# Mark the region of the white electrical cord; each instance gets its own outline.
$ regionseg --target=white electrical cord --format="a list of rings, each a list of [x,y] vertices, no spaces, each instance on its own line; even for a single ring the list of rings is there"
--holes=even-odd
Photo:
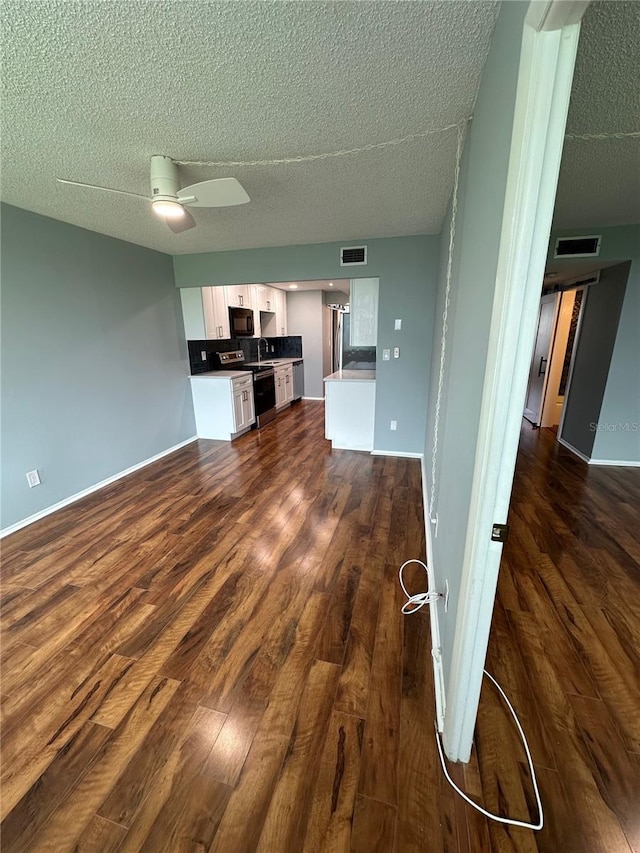
[[[407,600],[402,607],[402,614],[409,615],[416,612],[426,605],[444,596],[432,589],[434,585],[429,568],[425,563],[417,559],[411,559],[404,562],[399,570],[399,581]],[[405,585],[403,577],[404,570],[406,566],[414,563],[419,564],[425,571],[427,575],[428,585],[429,591],[412,595],[408,591]]]
[[[457,131],[457,144],[451,216],[449,232],[449,241],[447,263],[444,308],[442,318],[442,326],[438,383],[434,417],[434,426],[431,465],[431,486],[428,513],[431,522],[435,523],[433,512],[436,494],[436,468],[439,437],[440,414],[445,370],[448,323],[448,315],[450,300],[453,252],[455,238],[460,170],[464,139],[464,125],[459,125]]]
[[[458,787],[451,777],[447,769],[440,737],[437,726],[435,726],[435,737],[442,770],[449,784],[469,805],[488,818],[504,824],[537,830],[543,827],[543,809],[532,757],[526,737],[516,713],[504,690],[493,676],[487,670],[482,671],[496,687],[507,705],[515,722],[523,744],[527,759],[535,796],[539,817],[538,821],[534,823],[504,817],[491,813],[469,798],[467,794]],[[423,561],[416,559],[411,559],[404,562],[399,569],[399,581],[407,600],[402,607],[402,613],[408,615],[417,612],[424,606],[433,603],[444,596],[436,591],[431,569]],[[406,565],[415,564],[421,565],[427,575],[428,587],[426,592],[410,594],[405,585],[403,576]]]
[[[443,133],[456,128],[461,129],[471,118],[464,119],[460,122],[441,127],[413,133],[406,136],[377,143],[370,143],[360,147],[321,153],[272,159],[240,161],[218,161],[174,160],[177,165],[220,167],[251,167],[284,165],[320,161],[328,159],[356,155],[365,152],[393,147],[404,144],[436,134]]]
[[[440,736],[436,726],[435,735],[440,761],[445,777],[451,786],[469,805],[489,819],[508,825],[538,830],[542,829],[544,820],[543,809],[536,775],[532,758],[527,740],[517,715],[505,692],[495,678],[487,670],[482,671],[488,677],[497,688],[509,709],[517,726],[526,754],[537,806],[539,818],[537,822],[533,823],[500,816],[486,810],[467,796],[456,784],[449,775],[445,762]]]

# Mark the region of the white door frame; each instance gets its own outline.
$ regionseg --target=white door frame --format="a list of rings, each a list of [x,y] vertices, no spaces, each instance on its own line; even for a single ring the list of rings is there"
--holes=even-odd
[[[541,297],[538,309],[538,322],[536,328],[536,333],[530,366],[530,374],[528,379],[525,403],[528,401],[529,389],[531,381],[531,371],[533,363],[533,356],[537,347],[539,328],[539,322],[541,315],[543,304],[554,303],[554,314],[551,327],[551,331],[549,345],[547,352],[546,367],[543,380],[542,390],[540,404],[536,426],[542,426],[543,414],[549,382],[549,376],[553,351],[555,344],[557,326],[560,302],[560,293],[551,293]],[[525,407],[525,416],[529,421],[529,417],[526,414],[528,408]]]
[[[493,523],[506,523],[525,398],[560,165],[581,18],[588,3],[563,0],[544,0],[531,3],[524,28],[490,333],[460,595],[443,735],[446,754],[451,760],[468,762],[471,750],[503,544],[491,541]]]

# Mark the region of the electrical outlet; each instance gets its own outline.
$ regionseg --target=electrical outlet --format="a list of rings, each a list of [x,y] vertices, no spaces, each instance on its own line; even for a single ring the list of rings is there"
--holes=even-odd
[[[37,469],[35,469],[26,473],[27,480],[30,488],[32,488],[41,484],[39,473]]]
[[[201,351],[201,359],[202,361],[206,361],[207,359],[207,355],[206,351]]]
[[[449,585],[448,580],[445,580],[445,590],[443,598],[444,598],[444,610],[446,614],[448,612],[449,598]]]
[[[436,512],[433,517],[430,518],[431,523],[434,527],[434,537],[437,538],[438,532],[438,515]]]
[[[393,353],[394,359],[398,359],[400,356],[400,348],[398,347],[394,347]]]
[[[384,361],[389,361],[390,359],[390,349],[383,349],[382,357]]]
[[[401,330],[402,324],[402,320],[400,319],[395,319],[394,324],[394,330]]]
[[[391,420],[390,423],[390,430],[392,431],[396,431],[397,429],[397,420]]]

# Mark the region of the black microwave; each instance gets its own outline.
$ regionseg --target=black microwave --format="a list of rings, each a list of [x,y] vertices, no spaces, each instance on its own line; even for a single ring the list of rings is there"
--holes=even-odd
[[[237,337],[250,336],[254,336],[254,325],[253,312],[251,309],[243,308],[229,307],[230,325],[230,334],[232,338]]]

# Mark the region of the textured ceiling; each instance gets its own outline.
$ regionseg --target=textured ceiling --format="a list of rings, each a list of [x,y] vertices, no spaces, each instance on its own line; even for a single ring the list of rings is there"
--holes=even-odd
[[[440,231],[452,185],[455,131],[380,151],[320,162],[276,167],[183,169],[183,185],[210,177],[237,176],[251,196],[251,204],[236,208],[196,211],[197,229],[174,236],[143,201],[56,184],[57,176],[148,194],[149,157],[159,152],[180,160],[241,160],[274,158],[356,147],[458,122],[470,114],[499,7],[494,2],[219,2],[4,0],[0,5],[3,59],[3,200],[13,204],[97,231],[172,253],[351,239]]]
[[[9,203],[146,246],[175,253],[439,232],[453,181],[454,132],[345,158],[285,166],[181,169],[183,185],[211,177],[236,176],[248,190],[252,203],[238,208],[196,211],[197,229],[174,236],[143,201],[55,184],[56,175],[148,194],[149,156],[160,152],[181,160],[238,160],[274,158],[362,146],[459,121],[470,113],[499,6],[490,2],[293,2],[122,0],[4,0],[0,5],[2,32],[2,198]],[[637,45],[640,41],[640,2],[595,2],[588,9],[583,23],[568,124],[569,133],[638,129],[640,122]],[[555,216],[557,228],[640,221],[640,143],[636,140],[566,141]]]
[[[583,19],[567,123],[567,134],[624,132],[640,130],[640,2],[607,2],[593,2],[588,8]],[[554,226],[562,228],[614,225],[640,221],[640,138],[602,140],[565,140],[555,211]]]

